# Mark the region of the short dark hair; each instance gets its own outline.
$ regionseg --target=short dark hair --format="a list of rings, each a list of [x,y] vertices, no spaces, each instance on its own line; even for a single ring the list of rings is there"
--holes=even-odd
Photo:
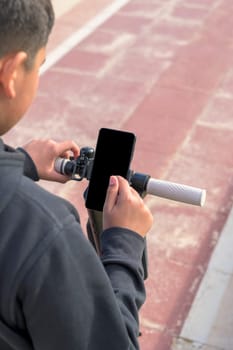
[[[0,58],[7,54],[14,53],[20,51],[24,51],[27,53],[28,57],[26,64],[28,68],[33,64],[35,56],[39,50],[47,44],[48,38],[54,23],[54,10],[50,0],[0,0]]]

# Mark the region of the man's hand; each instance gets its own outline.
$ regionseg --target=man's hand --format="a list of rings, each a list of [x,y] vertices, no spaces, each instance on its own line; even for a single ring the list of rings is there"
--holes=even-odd
[[[131,187],[129,185],[128,181],[123,178],[119,176],[111,176],[103,211],[103,228],[106,229],[112,227],[119,227],[126,228],[132,230],[136,232],[140,235],[144,237],[151,227],[153,222],[153,217],[151,213],[144,203],[142,199],[136,191]]]
[[[79,154],[79,148],[74,142],[69,140],[62,142],[56,142],[52,140],[33,140],[22,147],[30,156],[35,164],[40,179],[59,182],[64,183],[68,181],[70,177],[60,174],[55,171],[54,166],[56,158],[60,157],[64,158],[68,158],[71,156],[77,158]]]

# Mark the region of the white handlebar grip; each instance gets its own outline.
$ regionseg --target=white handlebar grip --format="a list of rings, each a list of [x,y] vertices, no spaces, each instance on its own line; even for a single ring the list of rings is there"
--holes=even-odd
[[[201,189],[189,186],[171,182],[154,179],[150,178],[147,185],[147,193],[150,194],[161,197],[185,203],[194,205],[203,206],[205,202],[206,196],[206,191]]]
[[[56,159],[55,162],[54,167],[57,172],[61,174],[65,174],[65,167],[67,160],[68,159],[60,158],[60,157]]]

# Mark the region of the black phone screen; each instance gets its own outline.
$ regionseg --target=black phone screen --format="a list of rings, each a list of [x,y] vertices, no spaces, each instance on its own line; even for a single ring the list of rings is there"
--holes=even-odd
[[[109,183],[109,177],[112,175],[119,175],[125,178],[127,178],[131,160],[132,159],[136,138],[134,134],[129,132],[104,128],[99,131],[95,153],[94,162],[86,198],[86,208],[95,210],[102,211],[106,195],[107,188]]]

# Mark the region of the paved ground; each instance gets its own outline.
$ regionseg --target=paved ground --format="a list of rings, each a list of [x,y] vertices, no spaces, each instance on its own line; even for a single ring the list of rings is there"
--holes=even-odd
[[[48,53],[48,62],[43,71],[38,97],[23,121],[5,139],[13,145],[19,145],[35,137],[46,137],[58,139],[72,138],[81,146],[95,146],[98,130],[103,126],[133,131],[138,136],[133,163],[134,170],[149,173],[154,177],[207,189],[207,200],[204,208],[195,207],[149,196],[146,199],[154,215],[154,226],[149,235],[149,278],[147,282],[148,297],[141,313],[141,350],[163,350],[178,349],[232,350],[232,346],[214,344],[208,347],[201,342],[194,344],[195,339],[190,334],[185,341],[183,334],[185,322],[204,277],[213,251],[220,238],[232,205],[233,185],[233,159],[231,149],[233,142],[233,41],[232,2],[228,0],[135,0],[127,1],[81,0],[68,2],[62,7],[62,2],[54,1],[59,18],[50,42]],[[71,183],[63,185],[41,183],[48,189],[71,200],[77,207],[81,214],[83,225],[85,225],[86,215],[82,199],[82,192],[87,183]]]
[[[212,255],[206,272],[191,307],[190,311],[181,331],[180,335],[171,350],[198,350],[229,350],[233,349],[233,337],[232,333],[233,321],[232,305],[233,267],[232,255],[233,253],[233,237],[232,233],[233,227],[233,209],[232,209],[227,221]]]

